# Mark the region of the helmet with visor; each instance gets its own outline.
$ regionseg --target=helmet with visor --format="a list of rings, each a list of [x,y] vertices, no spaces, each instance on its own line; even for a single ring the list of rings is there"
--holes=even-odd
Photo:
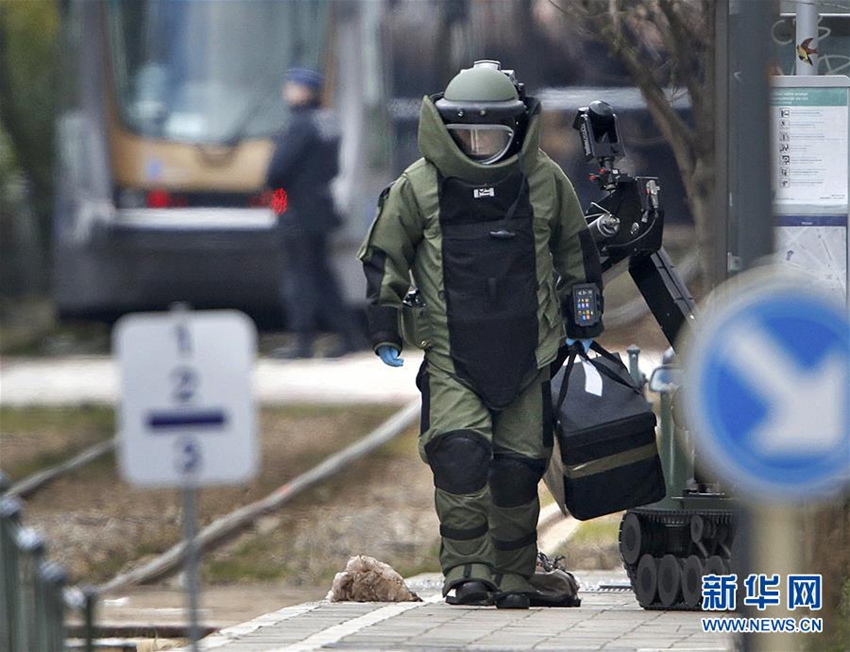
[[[512,71],[502,71],[498,61],[483,60],[476,61],[473,67],[462,71],[452,79],[442,97],[436,101],[436,106],[448,131],[460,149],[470,160],[483,164],[495,163],[505,157],[518,141],[527,109],[521,98],[522,85],[515,82]]]

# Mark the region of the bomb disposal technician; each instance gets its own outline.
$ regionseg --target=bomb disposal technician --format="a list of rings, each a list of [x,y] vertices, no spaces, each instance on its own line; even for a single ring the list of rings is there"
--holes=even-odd
[[[387,365],[400,367],[403,338],[426,353],[416,382],[423,396],[419,453],[432,469],[441,537],[440,562],[445,578],[443,593],[451,604],[494,604],[501,608],[528,608],[536,562],[537,486],[545,470],[553,444],[549,367],[564,341],[584,340],[585,346],[603,330],[601,321],[583,327],[575,288],[592,292],[601,311],[601,275],[599,258],[572,185],[559,166],[540,150],[540,105],[496,61],[479,61],[453,78],[443,94],[423,98],[417,139],[422,156],[380,195],[376,217],[359,253],[367,280],[368,318],[374,350]],[[406,301],[411,271],[418,294],[415,301]]]

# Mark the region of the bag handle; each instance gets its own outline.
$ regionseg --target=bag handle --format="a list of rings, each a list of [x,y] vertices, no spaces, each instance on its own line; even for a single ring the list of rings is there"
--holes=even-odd
[[[596,353],[627,372],[628,370],[620,358],[607,350],[595,341],[593,341],[590,348]],[[606,367],[595,364],[597,371],[624,386],[628,387],[637,393],[642,395],[640,389],[632,382],[626,382],[619,376]],[[591,363],[594,362],[588,358]]]
[[[616,364],[623,366],[625,369],[625,366],[620,358],[615,355],[607,350],[594,340],[591,344],[590,349],[603,357]]]
[[[595,369],[602,375],[603,375],[640,395],[642,395],[641,391],[631,382],[625,381],[624,379],[608,368],[602,365],[594,363],[594,359],[586,358],[590,363],[594,365]]]
[[[559,349],[555,360],[549,365],[550,373],[550,378],[554,377],[565,363],[569,356],[571,351],[570,347],[563,345]]]
[[[569,380],[575,362],[576,356],[579,354],[574,350],[568,353],[567,363],[564,374],[564,377],[560,389],[554,412],[554,420],[557,421],[559,412],[568,392]]]
[[[551,372],[552,377],[559,371],[570,355],[572,348],[566,345],[564,345],[559,348],[557,356],[550,366]],[[604,348],[595,341],[592,341],[590,349],[613,363],[626,368],[619,358]],[[578,352],[584,354],[583,345],[580,349],[576,348]],[[572,347],[579,347],[578,340]]]
[[[602,375],[642,396],[641,390],[632,383],[628,382],[606,367],[595,362],[595,359],[589,357],[580,343],[576,343],[573,347],[567,348],[567,363],[554,412],[555,421],[566,397],[568,390],[570,376],[577,357],[579,356],[588,361]],[[625,369],[625,366],[619,358],[606,350],[594,341],[590,347],[594,352]]]

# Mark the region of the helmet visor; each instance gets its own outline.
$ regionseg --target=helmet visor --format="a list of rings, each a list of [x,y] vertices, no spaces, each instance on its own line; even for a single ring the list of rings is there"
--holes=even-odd
[[[515,131],[506,125],[464,124],[447,124],[447,129],[463,153],[473,161],[484,164],[495,162],[503,156],[509,148]]]

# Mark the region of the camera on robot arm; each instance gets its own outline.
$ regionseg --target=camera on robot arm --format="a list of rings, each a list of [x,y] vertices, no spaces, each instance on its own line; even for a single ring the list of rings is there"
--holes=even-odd
[[[616,167],[616,161],[624,156],[625,150],[619,130],[618,118],[610,104],[597,100],[578,110],[572,127],[580,133],[585,159],[589,162],[595,160],[598,168],[590,176],[605,194],[603,198],[590,204],[586,212],[588,226],[600,251],[604,271],[631,256],[652,254],[661,248],[663,225],[663,211],[660,204],[660,186],[656,177],[632,177]]]

